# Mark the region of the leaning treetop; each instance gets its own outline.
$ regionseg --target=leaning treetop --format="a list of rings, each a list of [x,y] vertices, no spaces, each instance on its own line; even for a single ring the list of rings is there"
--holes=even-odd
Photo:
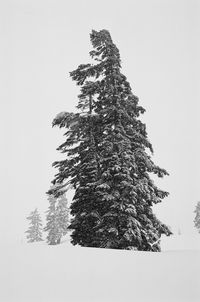
[[[138,98],[133,94],[129,83],[126,78],[121,72],[121,64],[119,51],[107,30],[102,30],[98,32],[93,30],[90,36],[93,49],[89,55],[98,63],[94,64],[83,64],[70,74],[72,78],[81,88],[78,105],[79,113],[62,113],[55,118],[53,125],[67,128],[66,141],[57,149],[66,154],[66,159],[53,164],[60,169],[53,182],[57,189],[48,193],[58,195],[66,190],[68,183],[74,187],[75,193],[71,207],[71,213],[73,217],[70,228],[72,229],[72,243],[87,246],[156,251],[160,250],[159,240],[162,234],[171,235],[170,229],[156,218],[152,211],[152,205],[160,202],[169,193],[159,189],[150,177],[151,172],[160,177],[168,174],[165,170],[155,165],[147,151],[149,149],[153,154],[153,148],[147,137],[146,126],[139,120],[139,116],[145,112],[144,108],[138,105]]]

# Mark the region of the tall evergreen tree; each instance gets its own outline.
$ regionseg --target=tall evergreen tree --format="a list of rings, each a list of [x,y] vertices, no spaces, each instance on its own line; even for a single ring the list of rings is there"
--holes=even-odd
[[[67,205],[67,200],[64,193],[57,198],[56,199],[53,195],[49,195],[48,199],[49,201],[49,208],[47,212],[47,219],[46,217],[47,222],[45,227],[44,229],[47,233],[47,240],[48,244],[53,245],[59,244],[61,240],[62,236],[66,235],[68,230],[69,220],[69,211]]]
[[[195,215],[194,224],[200,234],[200,202],[197,203],[194,213],[195,213]]]
[[[54,164],[59,170],[53,182],[58,185],[54,191],[50,190],[49,194],[58,195],[67,188],[67,184],[73,185],[75,193],[71,209],[71,213],[74,217],[70,226],[72,230],[72,243],[87,246],[103,247],[121,249],[132,249],[152,251],[160,251],[159,241],[162,233],[170,236],[171,232],[168,227],[160,222],[152,212],[152,205],[161,202],[169,193],[157,188],[149,174],[153,173],[161,177],[168,174],[167,171],[155,165],[147,151],[153,152],[152,146],[148,139],[145,125],[139,119],[140,114],[144,113],[145,109],[138,105],[138,98],[134,95],[126,78],[121,72],[121,64],[119,51],[113,42],[107,29],[98,32],[93,30],[90,36],[93,49],[89,54],[98,63],[81,65],[74,71],[69,74],[81,88],[78,106],[81,112],[76,114],[70,113],[63,113],[57,116],[52,125],[69,128],[66,134],[66,141],[58,148],[67,158]]]
[[[27,231],[26,230],[28,242],[38,242],[43,240],[42,237],[42,223],[39,212],[38,213],[37,207],[35,210],[31,212],[29,216],[28,215],[27,220],[29,220],[30,225]]]

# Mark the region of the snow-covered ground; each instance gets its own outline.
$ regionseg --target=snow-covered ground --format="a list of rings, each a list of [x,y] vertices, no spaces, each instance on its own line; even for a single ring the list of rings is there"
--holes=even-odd
[[[28,244],[20,244],[0,245],[1,256],[0,261],[0,302],[98,302],[152,302],[195,302],[200,301],[200,280],[199,276],[200,268],[200,251],[196,250],[170,251],[164,251],[161,253],[137,252],[102,249],[72,247],[67,240],[58,246],[49,246],[44,242]],[[163,245],[168,243],[163,241]]]

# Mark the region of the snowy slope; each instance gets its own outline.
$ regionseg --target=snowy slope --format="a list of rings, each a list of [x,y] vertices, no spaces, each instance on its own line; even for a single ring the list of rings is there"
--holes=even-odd
[[[48,246],[45,242],[37,243],[5,246],[1,246],[0,275],[0,302],[76,302],[127,302],[131,301],[140,302],[187,302],[194,302],[200,301],[200,282],[199,278],[200,264],[200,251],[179,251],[156,253],[138,252],[74,247],[65,242],[59,246]]]

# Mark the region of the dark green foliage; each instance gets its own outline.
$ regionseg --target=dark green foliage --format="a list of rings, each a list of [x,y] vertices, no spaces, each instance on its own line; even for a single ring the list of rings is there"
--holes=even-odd
[[[197,203],[194,213],[195,213],[195,215],[194,224],[200,234],[200,202]]]
[[[30,225],[27,231],[26,230],[27,236],[27,238],[29,243],[34,242],[38,242],[43,240],[42,237],[42,224],[41,220],[40,215],[38,212],[37,207],[35,210],[31,212],[29,216],[26,218],[30,221]]]
[[[72,231],[72,243],[84,246],[103,247],[119,249],[133,249],[151,251],[160,251],[159,241],[162,233],[170,236],[171,232],[168,227],[160,222],[152,212],[152,205],[160,202],[169,194],[157,188],[148,174],[153,173],[160,177],[169,174],[164,170],[155,165],[147,151],[152,154],[153,148],[147,137],[146,126],[139,119],[140,114],[144,113],[145,109],[138,105],[138,98],[134,95],[126,78],[121,72],[121,65],[119,51],[113,42],[107,29],[99,31],[92,31],[90,38],[94,49],[90,53],[91,57],[98,63],[94,65],[90,64],[81,65],[74,71],[69,74],[81,88],[78,106],[80,113],[61,113],[55,118],[53,125],[67,128],[66,141],[57,149],[66,154],[66,160],[53,163],[59,170],[53,182],[57,185],[57,189],[48,193],[58,196],[69,184],[74,187],[75,193],[71,208],[71,213],[73,217],[70,227]]]

